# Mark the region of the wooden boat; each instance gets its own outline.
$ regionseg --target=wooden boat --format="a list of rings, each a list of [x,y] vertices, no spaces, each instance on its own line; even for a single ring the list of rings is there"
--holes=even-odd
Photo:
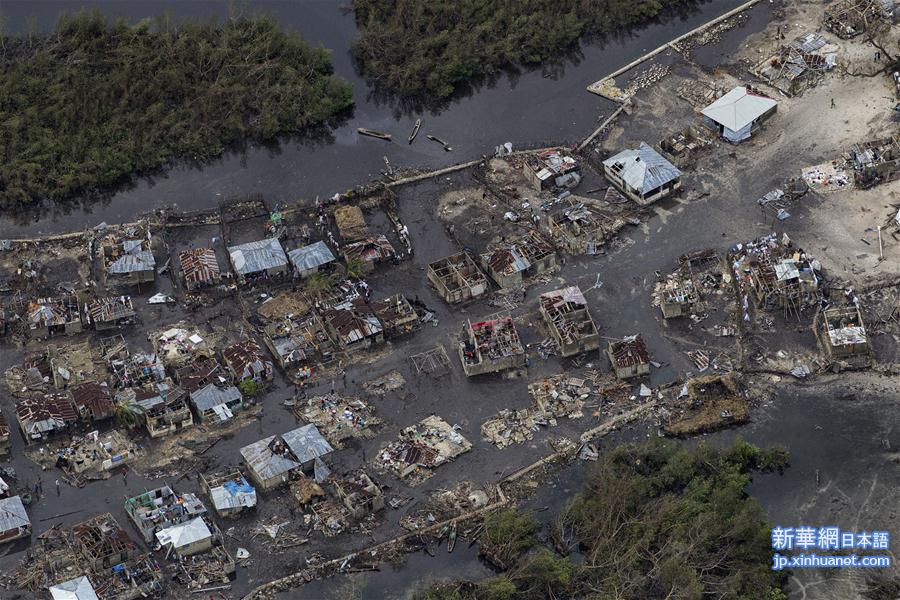
[[[414,128],[412,132],[408,138],[408,143],[411,144],[414,140],[418,133],[421,126],[421,119],[417,119]]]
[[[454,549],[457,537],[457,527],[455,522],[449,534],[448,544],[447,549],[448,553],[452,553]]]
[[[445,151],[450,151],[453,149],[446,142],[435,136],[428,134],[426,137],[430,140],[434,141],[442,145]]]
[[[393,140],[391,134],[376,131],[365,128],[358,128],[357,130],[359,134],[389,141]]]

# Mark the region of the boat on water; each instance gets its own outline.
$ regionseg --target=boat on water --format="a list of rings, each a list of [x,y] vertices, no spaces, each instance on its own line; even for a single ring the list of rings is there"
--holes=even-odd
[[[421,126],[421,119],[417,119],[415,123],[414,128],[408,138],[408,143],[411,144],[414,140],[418,133]]]
[[[449,152],[453,148],[449,146],[448,143],[435,136],[428,134],[426,137],[430,140],[434,141],[442,145],[444,150]]]
[[[450,530],[447,549],[448,553],[452,553],[454,549],[456,543],[457,535],[457,527],[455,523],[454,523],[451,530]]]
[[[358,128],[357,130],[359,134],[384,140],[388,141],[392,141],[392,136],[393,135],[365,128]]]

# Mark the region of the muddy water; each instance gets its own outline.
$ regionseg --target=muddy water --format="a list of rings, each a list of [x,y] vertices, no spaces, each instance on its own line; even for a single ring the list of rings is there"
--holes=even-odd
[[[348,49],[357,33],[352,15],[332,0],[262,1],[244,9],[270,15],[286,28],[300,32],[309,41],[332,49],[335,71],[354,85],[355,109],[326,137],[312,141],[291,139],[273,147],[252,147],[232,152],[203,166],[179,164],[154,176],[136,179],[131,186],[104,200],[43,207],[35,212],[0,215],[0,238],[66,231],[101,222],[122,222],[155,207],[174,204],[185,210],[206,208],[231,195],[259,192],[274,201],[332,195],[378,175],[386,155],[394,166],[434,167],[472,159],[509,140],[517,147],[578,141],[612,110],[610,103],[585,91],[586,85],[660,44],[740,4],[742,0],[713,0],[622,37],[587,46],[561,60],[559,65],[501,76],[495,81],[463,91],[438,110],[404,110],[395,99],[379,97],[357,72]],[[109,16],[134,20],[167,12],[175,19],[216,17],[227,14],[229,2],[196,0],[188,2],[135,1],[123,2],[5,1],[0,7],[10,32],[48,31],[60,12],[84,7],[98,9]],[[362,126],[390,132],[396,141],[392,143],[358,136],[356,128]],[[405,141],[417,117],[423,120],[422,132],[411,146]],[[449,153],[424,137],[428,132],[448,141],[454,149]]]

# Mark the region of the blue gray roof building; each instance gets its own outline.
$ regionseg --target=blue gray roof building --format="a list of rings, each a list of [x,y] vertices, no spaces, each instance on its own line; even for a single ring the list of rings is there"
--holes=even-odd
[[[278,239],[273,238],[266,239],[230,247],[228,249],[232,265],[237,274],[244,275],[261,272],[286,266],[288,261],[287,257]]]
[[[311,270],[332,262],[336,260],[335,256],[322,240],[310,245],[292,250],[288,252],[288,256],[295,270],[301,272]]]
[[[680,177],[683,173],[676,167],[645,143],[641,142],[638,148],[625,150],[609,158],[603,162],[604,166],[614,171],[625,183],[628,187],[640,194],[647,194]]]

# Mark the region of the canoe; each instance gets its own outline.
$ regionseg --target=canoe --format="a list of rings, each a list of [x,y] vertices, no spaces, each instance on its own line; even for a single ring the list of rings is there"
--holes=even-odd
[[[358,128],[357,130],[359,134],[389,141],[393,140],[391,134],[389,134],[365,128]]]
[[[408,143],[411,144],[417,135],[421,126],[421,119],[417,119],[414,128],[408,138]]]

